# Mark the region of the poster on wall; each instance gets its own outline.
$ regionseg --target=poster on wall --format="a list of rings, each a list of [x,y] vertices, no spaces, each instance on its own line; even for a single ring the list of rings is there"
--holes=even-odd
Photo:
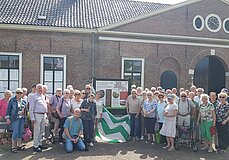
[[[106,107],[119,108],[123,108],[125,107],[127,98],[129,94],[129,82],[128,80],[120,79],[98,79],[94,78],[93,84],[94,88],[96,91],[100,91],[101,95],[101,99]]]

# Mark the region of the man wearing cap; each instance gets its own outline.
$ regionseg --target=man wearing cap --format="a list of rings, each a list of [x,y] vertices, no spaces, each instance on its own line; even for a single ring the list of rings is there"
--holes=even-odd
[[[92,147],[94,146],[92,142],[93,138],[94,128],[94,123],[95,117],[97,114],[96,104],[94,100],[95,96],[92,92],[90,95],[89,93],[89,98],[83,101],[80,107],[81,113],[81,118],[83,121],[84,131],[84,135],[85,141],[88,145]]]
[[[46,147],[42,145],[42,136],[45,130],[45,121],[47,117],[46,113],[47,113],[48,110],[46,100],[45,102],[45,97],[43,94],[43,85],[41,84],[37,84],[36,86],[37,92],[33,95],[31,100],[30,101],[30,106],[29,110],[30,114],[30,118],[33,125],[34,123],[34,136],[33,138],[34,146],[33,150],[36,152],[40,152],[43,150],[41,149],[46,149]]]
[[[187,97],[187,93],[185,92],[181,92],[180,95],[180,99],[177,100],[178,110],[178,125],[181,126],[185,126],[190,127],[191,123],[191,118],[192,114],[191,116],[192,111],[196,109],[196,107],[194,103]]]
[[[130,129],[131,127],[130,138],[132,138],[134,141],[135,139],[137,140],[141,138],[141,133],[139,132],[140,128],[140,119],[141,105],[140,100],[137,96],[137,92],[134,88],[133,90],[132,88],[131,95],[128,96],[126,104],[126,110],[128,115],[129,113],[130,117]]]

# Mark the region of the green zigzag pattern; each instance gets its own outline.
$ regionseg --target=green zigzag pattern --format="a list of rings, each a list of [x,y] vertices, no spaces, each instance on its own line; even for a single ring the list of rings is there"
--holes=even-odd
[[[129,134],[123,126],[121,125],[113,129],[110,128],[107,123],[103,118],[101,122],[101,123],[104,133],[108,135],[109,134],[119,133],[120,132],[123,136],[125,140],[127,140],[129,136]],[[103,108],[103,112],[107,112],[109,116],[109,117],[113,123],[121,123],[125,121],[126,121],[127,124],[130,125],[130,121],[129,117],[125,117],[121,119],[116,119],[104,106]],[[108,141],[114,143],[120,142],[116,139],[112,139],[114,140]],[[97,133],[96,135],[100,138],[102,139],[99,132],[98,131],[97,129]]]

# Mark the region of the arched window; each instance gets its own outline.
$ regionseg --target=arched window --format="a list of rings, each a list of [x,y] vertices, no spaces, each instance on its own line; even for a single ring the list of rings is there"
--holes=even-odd
[[[161,75],[160,80],[160,86],[162,86],[162,88],[167,89],[177,88],[177,78],[176,74],[172,71],[170,70],[166,70],[168,71],[164,71]]]

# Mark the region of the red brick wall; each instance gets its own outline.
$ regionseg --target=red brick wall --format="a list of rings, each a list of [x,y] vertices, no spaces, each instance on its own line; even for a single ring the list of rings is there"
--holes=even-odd
[[[91,67],[92,61],[91,57],[92,49],[92,40],[91,35],[74,34],[66,33],[39,32],[33,31],[16,31],[0,30],[0,52],[11,52],[22,53],[23,66],[22,68],[23,72],[22,81],[22,85],[29,88],[35,83],[40,83],[40,55],[43,54],[66,55],[67,67],[66,71],[67,73],[67,84],[65,85],[72,84],[76,88],[83,89],[85,84],[86,83],[90,83],[92,78]]]

